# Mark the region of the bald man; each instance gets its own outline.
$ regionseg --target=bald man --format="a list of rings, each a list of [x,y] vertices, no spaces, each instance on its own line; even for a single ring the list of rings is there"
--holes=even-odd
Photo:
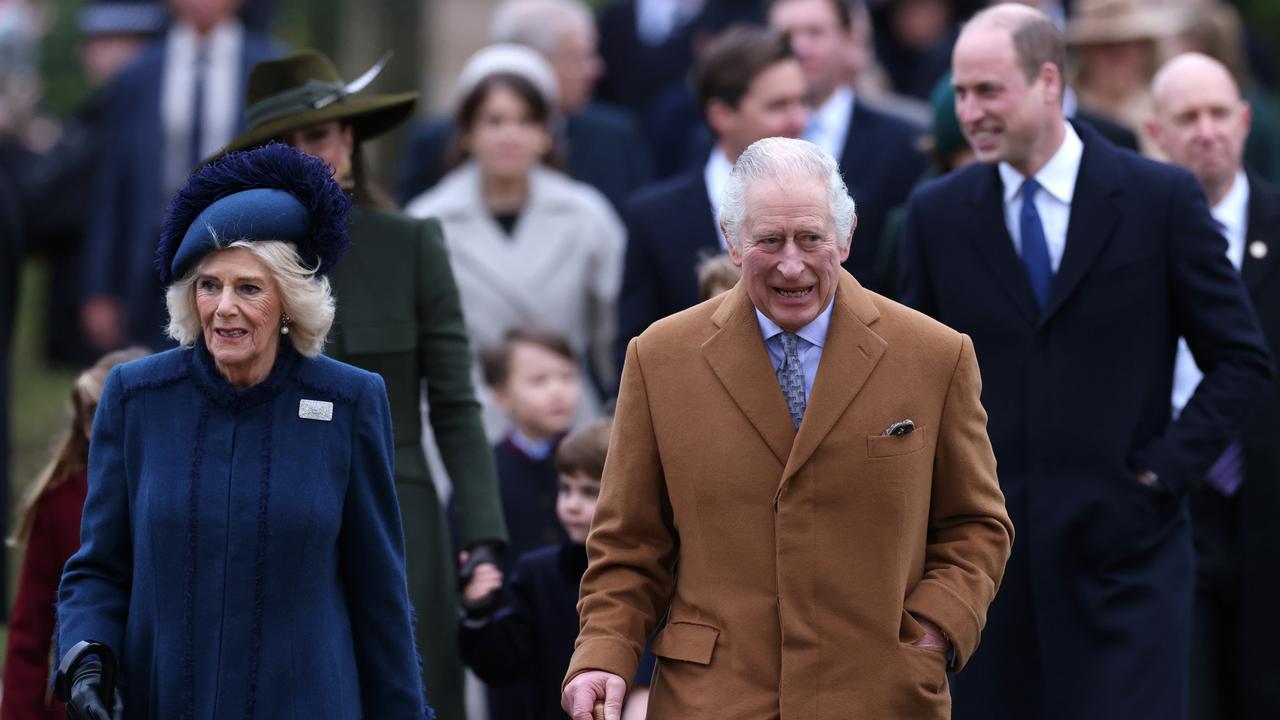
[[[903,242],[903,301],[972,337],[982,370],[983,394],[1003,492],[1018,535],[980,647],[954,686],[956,720],[1179,720],[1187,718],[1194,570],[1187,495],[1247,424],[1252,401],[1270,389],[1270,364],[1261,330],[1193,174],[1119,150],[1085,125],[1065,120],[1062,108],[1064,49],[1062,34],[1042,12],[1012,3],[982,11],[964,28],[954,49],[952,79],[958,121],[979,162],[920,187],[910,203]],[[1171,422],[1174,347],[1185,336],[1205,373],[1180,416]]]
[[[1280,580],[1269,569],[1280,555],[1280,535],[1273,528],[1280,502],[1280,386],[1273,383],[1252,421],[1206,478],[1208,482],[1190,495],[1197,573],[1191,678],[1192,718],[1280,718],[1280,634],[1273,615],[1280,604]],[[1230,72],[1217,60],[1190,52],[1170,60],[1153,79],[1154,115],[1143,127],[1148,137],[1171,161],[1194,172],[1227,239],[1226,256],[1242,275],[1271,348],[1280,345],[1280,192],[1243,167],[1244,144],[1250,128],[1251,112]],[[1180,341],[1172,401],[1174,413],[1178,413],[1202,376],[1184,342]]]

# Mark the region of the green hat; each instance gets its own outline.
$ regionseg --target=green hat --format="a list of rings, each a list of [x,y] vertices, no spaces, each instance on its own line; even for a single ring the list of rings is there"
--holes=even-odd
[[[352,125],[357,143],[388,131],[409,117],[419,96],[414,92],[386,95],[355,96],[376,77],[390,57],[386,56],[362,76],[351,83],[344,83],[328,58],[313,50],[303,50],[282,58],[257,63],[251,70],[247,89],[245,119],[246,130],[214,156],[261,145],[286,133],[319,123],[342,119]]]

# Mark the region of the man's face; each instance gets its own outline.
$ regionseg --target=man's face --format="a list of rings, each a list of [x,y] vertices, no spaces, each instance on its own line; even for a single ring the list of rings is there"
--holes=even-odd
[[[564,114],[572,114],[579,111],[590,101],[592,89],[603,70],[602,62],[597,52],[594,27],[569,27],[561,36],[555,48],[547,57],[555,73],[559,92],[559,107]]]
[[[1018,64],[1014,47],[1008,30],[989,26],[966,30],[959,39],[953,53],[953,85],[956,97],[956,115],[965,136],[980,162],[992,164],[1004,161],[1018,167],[1025,165],[1050,114],[1060,111],[1057,97],[1048,86],[1044,72],[1039,73],[1030,84]]]
[[[731,161],[754,141],[768,137],[798,138],[804,130],[808,116],[804,100],[804,79],[798,61],[787,59],[770,66],[756,76],[735,109],[713,99],[708,107],[708,119],[717,135],[728,148]]]
[[[1251,113],[1230,76],[1219,68],[1199,63],[1185,63],[1171,68],[1162,78],[1157,88],[1154,119],[1146,126],[1148,134],[1172,162],[1190,169],[1207,189],[1227,185],[1242,166],[1244,145],[1250,128]]]
[[[746,213],[738,236],[729,247],[730,257],[742,270],[746,290],[755,307],[785,331],[795,332],[814,320],[833,299],[838,282],[840,265],[849,255],[849,238],[838,238],[825,184],[817,177],[784,178],[757,181],[748,187],[745,196]]]
[[[849,42],[848,34],[842,26],[831,0],[784,0],[774,4],[770,11],[768,20],[771,28],[787,33],[793,51],[802,66],[810,100],[820,101],[825,99],[841,80],[846,56],[846,46]]]

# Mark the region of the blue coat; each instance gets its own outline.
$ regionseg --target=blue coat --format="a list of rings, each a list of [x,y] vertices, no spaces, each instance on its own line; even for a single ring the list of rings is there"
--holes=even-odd
[[[94,425],[80,550],[67,562],[59,594],[59,655],[79,640],[96,640],[113,647],[120,661],[120,683],[129,720],[223,717],[421,719],[425,711],[415,651],[403,561],[403,538],[392,472],[393,445],[388,400],[380,377],[322,356],[305,360],[285,341],[269,378],[240,392],[223,380],[202,344],[191,350],[173,350],[118,367],[109,375]],[[331,402],[331,420],[301,418],[300,400]]]
[[[1001,177],[993,166],[973,165],[926,184],[911,198],[903,243],[903,301],[972,337],[982,372],[982,400],[1008,511],[1019,534],[978,652],[956,682],[954,716],[958,719],[1186,718],[1193,582],[1191,539],[1185,495],[1245,425],[1253,402],[1267,392],[1270,364],[1262,333],[1239,276],[1230,266],[1201,189],[1192,174],[1118,149],[1085,126],[1075,124],[1085,147],[1071,205],[1065,250],[1043,311],[1038,308],[1026,274],[1005,226]],[[1185,337],[1206,375],[1178,420],[1170,423],[1170,397],[1177,337]],[[1150,490],[1134,477],[1141,471],[1154,471],[1168,492]]]

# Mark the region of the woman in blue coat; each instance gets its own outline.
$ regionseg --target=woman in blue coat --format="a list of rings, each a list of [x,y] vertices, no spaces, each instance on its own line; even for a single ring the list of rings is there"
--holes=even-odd
[[[403,564],[403,540],[392,472],[393,445],[387,396],[380,377],[319,355],[334,314],[327,275],[347,245],[346,218],[349,205],[324,163],[279,144],[226,157],[194,174],[172,203],[157,253],[157,268],[168,290],[169,332],[181,348],[118,367],[108,378],[93,429],[81,548],[66,564],[59,595],[59,642],[63,655],[56,684],[73,718],[120,717],[139,719],[269,718],[420,719],[431,714],[422,697]]]

